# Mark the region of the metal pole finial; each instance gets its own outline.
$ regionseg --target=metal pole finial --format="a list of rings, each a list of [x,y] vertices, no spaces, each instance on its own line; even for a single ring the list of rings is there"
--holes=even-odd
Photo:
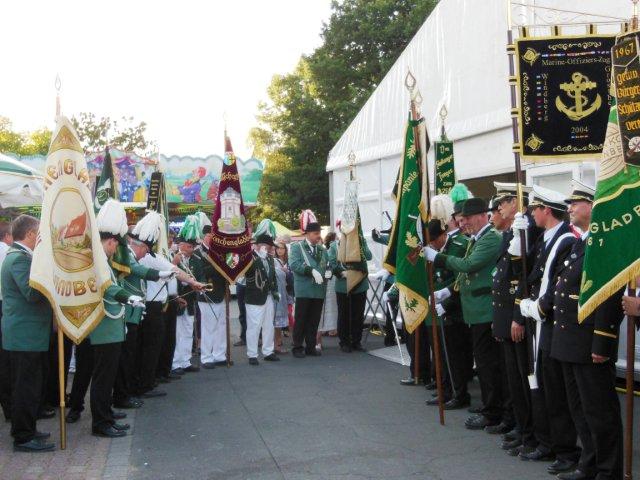
[[[60,99],[61,83],[61,79],[59,74],[56,74],[55,84],[56,92],[56,117],[60,116],[61,112]]]
[[[405,78],[405,85],[407,89],[411,92],[414,90],[416,85],[417,81],[415,77],[409,69]]]
[[[639,25],[638,12],[638,4],[639,0],[631,0],[633,4],[633,15],[631,21],[631,28],[633,31],[638,30]]]
[[[439,112],[439,115],[443,124],[444,124],[445,120],[448,115],[448,111],[445,104],[443,103]]]

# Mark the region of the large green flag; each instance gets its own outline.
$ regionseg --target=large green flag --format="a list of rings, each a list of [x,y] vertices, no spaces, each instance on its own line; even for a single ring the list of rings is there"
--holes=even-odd
[[[108,147],[106,147],[102,170],[100,176],[96,181],[96,191],[94,201],[94,207],[96,215],[106,201],[110,198],[118,200],[116,185],[113,168],[113,163]],[[124,239],[118,246],[115,253],[110,259],[110,264],[112,268],[123,274],[129,274],[131,270],[130,268],[128,247]]]
[[[426,184],[424,180],[426,176],[426,155],[428,148],[428,141],[423,119],[415,121],[409,120],[405,135],[404,155],[399,172],[396,191],[396,214],[383,266],[395,275],[396,285],[399,291],[399,304],[408,332],[413,332],[426,317],[429,309],[428,299],[429,293],[426,262],[422,249],[424,229],[423,225],[426,224]]]
[[[583,273],[580,293],[578,318],[580,323],[595,310],[599,305],[633,279],[640,274],[640,244],[637,240],[640,236],[640,173],[639,168],[624,161],[622,140],[619,127],[617,106],[614,102],[610,112],[592,213],[583,268]]]

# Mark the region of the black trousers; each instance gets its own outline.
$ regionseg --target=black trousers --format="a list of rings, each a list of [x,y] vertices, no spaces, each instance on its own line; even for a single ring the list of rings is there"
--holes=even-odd
[[[550,357],[549,352],[540,350],[538,361],[538,367],[539,373],[538,382],[542,376],[543,386],[542,391],[544,395],[545,404],[550,430],[551,447],[556,457],[573,461],[577,461],[580,455],[580,450],[577,446],[577,432],[569,410],[562,366],[560,362]]]
[[[137,393],[143,393],[152,390],[155,386],[156,371],[160,354],[162,348],[164,332],[164,321],[163,304],[160,302],[146,302],[146,313],[138,329],[138,351],[137,355],[138,365],[138,382],[136,387]]]
[[[76,367],[71,390],[69,402],[70,409],[81,413],[84,409],[84,400],[90,384],[94,365],[94,353],[89,338],[87,338],[77,345],[75,351]]]
[[[9,351],[10,356],[12,387],[11,414],[11,433],[15,444],[25,443],[33,439],[36,431],[36,424],[38,412],[42,399],[44,374],[43,369],[47,359],[47,352],[13,351]]]
[[[238,319],[241,326],[241,331],[240,338],[244,341],[246,341],[246,332],[247,328],[246,315],[246,310],[244,298],[245,298],[245,293],[246,285],[236,284],[236,296],[238,304],[239,311],[239,315]]]
[[[59,405],[60,401],[59,393],[58,354],[58,341],[57,332],[52,332],[50,342],[47,365],[45,370],[45,391],[43,400],[43,404],[48,407],[54,407]],[[72,354],[73,343],[66,335],[63,336],[64,358],[64,389],[66,395],[68,372]]]
[[[492,421],[500,421],[503,417],[503,396],[502,391],[503,383],[501,365],[500,348],[499,344],[492,335],[491,323],[484,323],[471,325],[471,330],[473,345],[473,351],[478,377],[480,384],[482,401],[484,406],[482,414]]]
[[[616,375],[614,362],[609,361],[602,364],[578,364],[561,362],[566,386],[568,403],[582,446],[582,452],[579,462],[580,469],[598,480],[610,480],[623,478],[623,432],[618,395],[615,390]]]
[[[468,383],[471,379],[470,373],[467,367],[467,356],[471,354],[472,350],[471,335],[469,326],[461,322],[456,322],[442,326],[438,324],[438,332],[439,336],[444,398],[447,401],[453,398],[464,399],[468,397]],[[427,324],[427,328],[431,345],[433,345],[433,331],[431,326]],[[444,340],[442,337],[442,329],[444,329]]]
[[[339,341],[341,346],[358,346],[361,344],[364,321],[364,315],[366,304],[366,292],[361,292],[348,295],[341,293],[336,293],[338,312],[337,326]]]
[[[2,303],[0,300],[0,407],[2,408],[5,419],[8,420],[11,418],[11,392],[12,388],[11,371],[11,359],[10,352],[3,349],[2,344],[1,317],[2,319]]]
[[[516,424],[513,404],[509,389],[505,363],[505,353],[500,341],[499,343],[500,347],[499,351],[500,357],[500,372],[502,383],[501,389],[502,395],[502,403],[503,409],[502,422],[510,426],[515,426]]]
[[[432,380],[432,372],[431,351],[428,332],[423,321],[412,333],[408,333],[405,328],[406,347],[410,357],[410,376],[415,377],[416,357],[415,353],[416,337],[416,331],[418,336],[418,346],[419,350],[418,357],[418,362],[419,378],[426,384]]]
[[[528,374],[529,370],[526,340],[517,343],[505,338],[501,344],[503,350],[504,364],[508,387],[513,407],[515,419],[518,429],[522,436],[522,441],[525,446],[530,447],[535,447],[539,444],[534,433],[534,424],[532,408],[531,393],[528,381]]]
[[[127,402],[135,392],[135,373],[137,370],[137,337],[139,325],[131,323],[126,323],[127,331],[125,340],[122,345],[117,374],[114,386],[113,395],[113,404],[119,404]]]
[[[319,323],[322,313],[324,298],[295,298],[295,322],[292,337],[293,350],[301,351],[304,347],[307,352],[315,351],[316,337]]]
[[[159,377],[168,377],[171,371],[176,342],[176,326],[177,316],[176,301],[171,301],[171,297],[165,312],[165,333],[163,337],[163,341],[156,371],[156,375]]]
[[[90,402],[92,417],[92,429],[96,429],[114,424],[111,407],[112,401],[112,393],[117,373],[122,342],[92,346],[93,352],[93,369],[91,377]]]

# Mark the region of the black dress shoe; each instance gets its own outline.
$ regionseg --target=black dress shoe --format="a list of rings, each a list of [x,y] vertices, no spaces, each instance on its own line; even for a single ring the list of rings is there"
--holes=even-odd
[[[126,431],[130,430],[130,425],[125,423],[113,423],[112,426],[115,429],[119,431]]]
[[[217,366],[227,366],[227,361],[225,360],[221,360],[223,361],[218,361],[214,362],[214,365]],[[230,361],[229,364],[232,365],[234,364],[233,361]]]
[[[119,411],[113,411],[112,410],[111,415],[114,420],[119,420],[123,419],[127,417],[127,414],[123,412]]]
[[[472,414],[481,414],[484,409],[484,407],[483,405],[479,405],[479,406],[467,408],[469,409],[467,411]]]
[[[485,428],[485,432],[489,433],[490,434],[504,434],[512,430],[513,429],[513,425],[507,424],[503,422],[498,423],[500,424],[489,426]]]
[[[170,381],[168,377],[156,377],[156,383],[161,384],[166,384],[170,383]]]
[[[560,473],[572,472],[576,470],[577,466],[577,463],[571,460],[557,458],[552,464],[548,466],[547,471],[549,474],[556,475]]]
[[[280,358],[274,353],[271,354],[265,357],[264,358],[265,361],[269,361],[273,362],[280,361]]]
[[[215,368],[215,364],[212,362],[207,362],[202,364],[202,368],[207,369],[213,369]]]
[[[298,358],[305,358],[306,355],[305,355],[304,351],[296,349],[295,348],[292,352],[293,357]]]
[[[39,410],[38,414],[37,419],[46,419],[53,418],[55,415],[55,409],[47,407]]]
[[[79,420],[81,416],[81,412],[76,410],[69,410],[66,415],[65,418],[66,423],[70,424],[75,423]]]
[[[524,451],[520,453],[519,458],[524,461],[549,461],[553,460],[554,456],[551,451],[545,451],[538,449],[540,448],[535,448],[528,452]]]
[[[34,437],[37,440],[44,440],[50,438],[51,434],[48,432],[44,432],[36,431]]]
[[[172,381],[174,380],[178,380],[182,378],[183,377],[179,374],[171,372],[166,378],[167,378]]]
[[[519,437],[517,439],[505,441],[501,444],[501,448],[504,450],[508,451],[521,445],[522,445],[522,441]]]
[[[454,410],[461,409],[468,406],[470,403],[470,396],[460,398],[454,398],[445,403],[444,408],[446,410]]]
[[[174,369],[171,372],[171,374],[181,377],[183,374],[184,376],[185,371],[182,367]]]
[[[167,394],[165,391],[153,389],[148,391],[141,394],[140,396],[143,398],[153,398],[166,396]]]
[[[522,445],[519,445],[509,450],[508,449],[507,454],[510,456],[515,457],[519,457],[520,453],[521,453],[526,449],[531,447],[526,447]]]
[[[516,427],[515,426],[512,430],[506,433],[502,436],[503,441],[509,441],[522,438],[520,432],[518,432]]]
[[[434,398],[433,396],[432,398],[425,401],[426,405],[435,406],[439,405],[439,402],[437,394]],[[448,403],[450,400],[445,397],[443,403],[444,404]]]
[[[92,430],[92,434],[99,437],[114,438],[123,437],[127,435],[126,431],[122,430],[118,430],[109,425],[101,427],[95,428]]]
[[[366,352],[366,350],[362,345],[358,343],[359,344],[352,345],[352,349],[353,351],[362,352]]]
[[[437,388],[437,384],[435,381],[431,381],[429,382],[425,382],[425,388],[428,390],[434,390]]]
[[[341,344],[340,349],[343,353],[351,353],[352,351],[352,347],[348,345],[342,345]]]
[[[193,365],[188,366],[190,367],[184,368],[185,373],[186,372],[191,373],[199,372],[201,368]]]
[[[411,376],[400,380],[400,382],[402,385],[411,386],[416,385],[416,383],[414,377]],[[418,381],[418,384],[420,384],[420,381]]]
[[[251,357],[253,358],[249,358],[249,364],[255,366],[259,365],[259,362],[257,358]]]
[[[472,430],[483,430],[485,427],[495,425],[499,423],[497,420],[492,420],[483,415],[479,415],[481,416],[469,418],[465,423],[465,428]]]
[[[18,444],[14,444],[14,451],[21,452],[41,452],[52,451],[56,446],[52,443],[44,442],[35,438],[30,441]]]
[[[123,409],[136,409],[142,407],[142,402],[130,398],[126,400],[121,402],[114,402],[114,408]]]
[[[315,349],[310,350],[306,350],[305,353],[308,356],[314,357],[318,357],[322,355],[320,351]]]
[[[577,469],[571,472],[567,472],[558,474],[557,477],[560,480],[591,480],[595,478],[595,477],[587,474],[579,469]]]

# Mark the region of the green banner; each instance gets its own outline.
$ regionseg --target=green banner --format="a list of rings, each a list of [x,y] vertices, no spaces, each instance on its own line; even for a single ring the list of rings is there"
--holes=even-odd
[[[425,139],[424,124],[422,120],[409,122],[405,134],[404,156],[398,177],[396,200],[396,214],[383,266],[396,276],[395,280],[400,296],[399,304],[403,315],[407,331],[412,332],[425,319],[428,312],[428,283],[425,257],[422,250],[423,228],[421,218],[423,191],[421,165],[426,163],[417,138],[416,132]]]
[[[436,195],[444,194],[448,194],[455,183],[456,180],[454,162],[453,143],[444,137],[439,141],[434,143],[435,151],[435,191]]]
[[[640,169],[636,166],[625,163],[618,119],[617,107],[615,103],[611,108],[594,202],[585,255],[580,293],[578,318],[580,323],[587,317],[602,303],[640,273],[640,243],[634,240],[640,237]]]

